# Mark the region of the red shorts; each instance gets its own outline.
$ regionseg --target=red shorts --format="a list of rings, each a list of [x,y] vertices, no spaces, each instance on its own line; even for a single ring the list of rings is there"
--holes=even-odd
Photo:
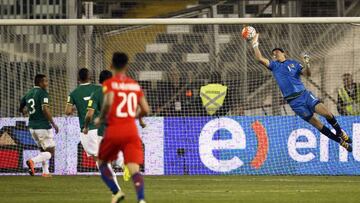
[[[119,151],[122,151],[124,156],[124,164],[131,163],[143,164],[144,160],[144,157],[142,143],[137,131],[133,129],[126,129],[125,131],[123,126],[108,126],[105,132],[104,137],[101,142],[98,155],[100,160],[105,161],[111,161],[116,160],[118,155]]]

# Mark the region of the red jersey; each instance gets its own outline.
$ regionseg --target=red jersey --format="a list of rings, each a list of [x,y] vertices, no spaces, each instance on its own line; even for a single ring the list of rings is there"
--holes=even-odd
[[[103,93],[105,94],[110,92],[114,92],[114,97],[112,105],[108,113],[107,118],[107,126],[122,125],[127,125],[127,127],[136,126],[135,122],[135,118],[137,110],[138,103],[143,96],[143,92],[139,84],[133,79],[122,74],[117,74],[103,83]]]

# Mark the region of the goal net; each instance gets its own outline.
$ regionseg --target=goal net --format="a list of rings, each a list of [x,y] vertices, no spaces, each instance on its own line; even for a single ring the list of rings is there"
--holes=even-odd
[[[34,75],[44,73],[49,79],[49,92],[51,110],[60,129],[59,134],[55,135],[56,155],[50,162],[50,171],[56,174],[79,174],[97,171],[95,164],[85,153],[80,142],[79,122],[77,116],[65,116],[64,111],[68,94],[77,86],[77,71],[83,67],[90,69],[92,83],[98,83],[99,72],[110,67],[112,53],[118,51],[128,53],[130,60],[128,74],[139,82],[143,89],[152,109],[152,115],[144,119],[148,127],[139,130],[143,139],[145,159],[144,170],[146,174],[180,175],[185,174],[248,174],[299,175],[304,174],[327,175],[360,175],[360,90],[353,99],[340,97],[339,92],[344,87],[343,78],[345,73],[351,74],[355,84],[360,82],[360,27],[355,24],[293,24],[289,23],[267,24],[251,24],[260,34],[260,49],[266,58],[271,59],[271,50],[276,47],[284,48],[288,57],[301,61],[301,52],[307,52],[311,57],[311,77],[301,77],[307,89],[320,99],[331,112],[336,115],[341,126],[354,140],[352,154],[341,148],[295,114],[283,98],[271,72],[256,61],[251,45],[240,37],[245,23],[229,24],[225,18],[222,23],[211,24],[173,24],[170,18],[168,25],[84,25],[80,23],[76,25],[0,25],[0,174],[22,174],[27,172],[25,161],[39,152],[29,132],[27,119],[18,112],[20,98],[33,87]],[[346,105],[352,105],[353,113],[346,111]],[[320,119],[331,129],[324,118]]]

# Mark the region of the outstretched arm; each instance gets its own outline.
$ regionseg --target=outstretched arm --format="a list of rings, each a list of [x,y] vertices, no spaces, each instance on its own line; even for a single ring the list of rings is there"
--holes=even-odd
[[[255,58],[258,61],[267,68],[269,68],[270,62],[269,60],[264,57],[263,56],[259,48],[259,44],[258,40],[259,36],[259,33],[256,33],[252,41],[252,45],[254,50]]]
[[[305,53],[303,56],[303,60],[304,66],[301,72],[301,74],[307,77],[310,77],[311,76],[310,65],[310,57],[309,55]]]

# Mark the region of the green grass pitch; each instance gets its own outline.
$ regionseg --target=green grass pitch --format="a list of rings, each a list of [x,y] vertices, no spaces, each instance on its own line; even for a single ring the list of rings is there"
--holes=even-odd
[[[145,176],[145,190],[148,203],[167,203],[171,202],[196,203],[242,202],[253,203],[274,202],[278,203],[307,202],[321,202],[325,203],[334,202],[360,202],[360,177],[354,176],[245,176]],[[47,179],[40,177],[18,176],[0,176],[0,203],[76,203],[80,202],[93,203],[109,203],[111,195],[101,180],[99,176],[55,176],[51,179]],[[126,194],[126,198],[125,202],[136,202],[132,182],[123,182],[121,177],[118,177],[122,188]]]

